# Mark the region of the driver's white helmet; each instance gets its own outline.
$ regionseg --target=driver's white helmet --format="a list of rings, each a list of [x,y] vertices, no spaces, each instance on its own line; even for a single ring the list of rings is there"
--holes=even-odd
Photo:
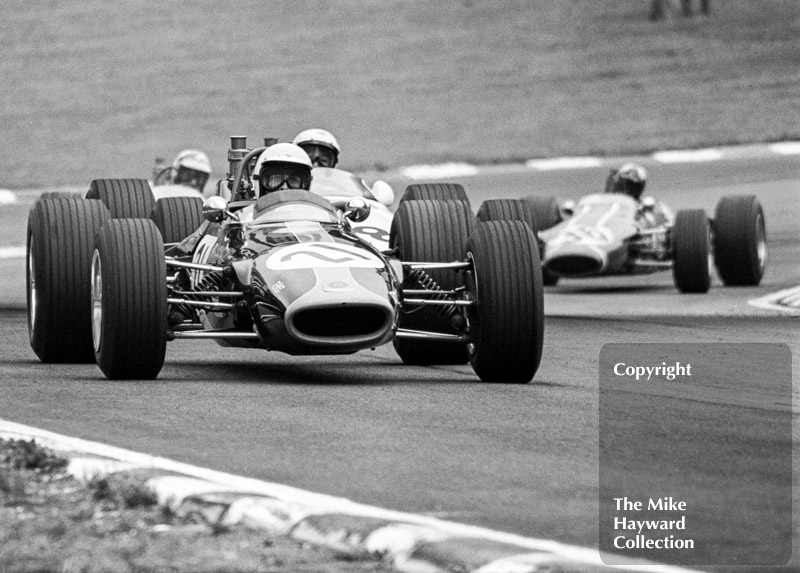
[[[627,194],[638,201],[641,197],[647,181],[647,170],[642,166],[635,163],[626,163],[616,170],[612,170],[606,182],[606,192]]]
[[[258,157],[253,170],[253,179],[258,182],[258,195],[261,196],[274,191],[287,188],[292,189],[310,189],[312,163],[307,153],[299,146],[289,143],[278,143],[269,147]]]
[[[300,132],[294,139],[292,143],[299,146],[305,150],[309,156],[314,167],[335,167],[338,162],[338,156],[340,151],[340,147],[336,138],[329,132],[322,129],[314,128]]]
[[[192,187],[202,192],[205,185],[212,171],[210,162],[208,156],[202,151],[195,149],[185,149],[178,154],[174,160],[172,166],[172,183],[184,185]]]

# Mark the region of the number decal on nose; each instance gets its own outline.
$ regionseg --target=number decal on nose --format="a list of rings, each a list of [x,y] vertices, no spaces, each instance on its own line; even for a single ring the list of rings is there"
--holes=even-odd
[[[381,268],[384,264],[378,257],[360,248],[344,244],[324,243],[303,243],[284,247],[276,250],[266,261],[267,268],[271,270],[278,270],[323,267],[374,268]]]

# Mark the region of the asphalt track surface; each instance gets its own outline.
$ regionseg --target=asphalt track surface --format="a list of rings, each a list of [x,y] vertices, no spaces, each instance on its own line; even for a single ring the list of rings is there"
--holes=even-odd
[[[797,312],[770,311],[752,306],[747,301],[800,284],[800,267],[797,263],[800,173],[800,159],[763,157],[703,164],[651,165],[648,191],[674,208],[705,208],[710,214],[722,194],[755,193],[764,207],[770,243],[769,269],[760,287],[722,288],[716,276],[707,295],[679,295],[668,272],[643,277],[567,281],[546,291],[546,338],[542,366],[529,385],[481,384],[468,366],[420,368],[403,366],[390,346],[345,357],[290,357],[279,354],[227,349],[205,341],[176,341],[169,344],[165,367],[156,381],[107,381],[94,365],[47,365],[39,363],[28,346],[24,307],[24,258],[0,259],[2,279],[0,374],[0,418],[218,470],[356,500],[360,502],[524,535],[592,547],[598,543],[598,359],[606,343],[784,343],[796,358],[800,353]],[[601,168],[533,173],[523,169],[490,169],[462,180],[474,204],[491,197],[518,197],[533,193],[568,198],[600,190],[606,170]],[[765,412],[799,412],[796,381],[790,396],[770,387],[768,375],[752,386],[752,381],[770,366],[754,364],[748,379],[735,382],[733,397],[691,389],[678,399],[689,411],[710,404],[720,426],[733,417],[743,427],[761,428],[756,419]],[[21,204],[2,207],[3,247],[21,247],[30,197],[23,196]],[[741,451],[755,455],[781,450],[780,437],[765,431],[741,440]],[[703,448],[708,429],[688,424],[681,437],[684,448]],[[649,392],[632,387],[629,406],[647,408]],[[736,485],[743,491],[764,491],[755,475],[744,475]],[[798,517],[792,517],[794,555],[798,555]],[[735,517],[745,524],[750,519],[745,503]],[[796,510],[800,495],[794,485],[791,497]],[[797,454],[797,427],[794,423],[792,451]],[[757,407],[743,407],[742,400],[757,400]],[[797,381],[797,360],[793,361],[793,379]],[[764,566],[736,570],[762,571]]]

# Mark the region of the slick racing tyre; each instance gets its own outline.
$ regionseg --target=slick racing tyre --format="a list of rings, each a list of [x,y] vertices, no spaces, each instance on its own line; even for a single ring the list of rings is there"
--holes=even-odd
[[[151,215],[152,219],[161,233],[165,244],[178,243],[195,231],[204,221],[202,210],[202,200],[198,197],[169,197],[158,200]]]
[[[450,262],[462,260],[465,246],[474,224],[472,214],[462,201],[413,200],[401,202],[393,219],[390,234],[390,246],[397,249],[398,255],[402,261],[419,262]],[[393,346],[404,363],[419,365],[442,364],[464,364],[469,359],[464,345],[453,342],[395,338]],[[462,318],[456,307],[438,306],[404,308],[399,319],[399,328],[459,335],[458,321]],[[453,290],[461,285],[457,272],[447,269],[414,271],[407,272],[403,284],[403,289]]]
[[[479,209],[477,216],[477,221],[507,220],[515,220],[522,221],[529,225],[537,240],[537,244],[541,260],[543,254],[544,246],[539,238],[536,219],[532,208],[529,201],[522,199],[493,199],[484,201]],[[547,286],[553,286],[557,284],[559,277],[542,268],[543,284]]]
[[[524,197],[524,201],[528,203],[533,213],[536,223],[536,227],[538,231],[546,230],[561,222],[563,219],[558,202],[554,197],[532,196]]]
[[[86,199],[99,199],[106,205],[114,219],[121,218],[148,218],[155,206],[155,199],[147,179],[97,179],[92,181]]]
[[[536,222],[537,238],[540,231],[549,229],[563,221],[561,211],[557,200],[553,197],[529,196],[524,199],[528,204],[532,211]],[[544,286],[555,286],[559,280],[559,276],[555,275],[544,268],[542,270]],[[539,240],[540,257],[544,255],[544,244]]]
[[[464,202],[471,211],[471,206],[470,201],[462,185],[450,183],[431,183],[427,184],[412,184],[407,187],[401,199],[401,203],[405,201],[416,200],[430,200],[453,201],[455,200]]]
[[[544,337],[544,312],[543,289],[538,248],[535,238],[529,227],[519,221],[488,221],[478,222],[468,242],[467,257],[473,262],[473,271],[466,274],[465,282],[468,295],[477,304],[468,310],[470,329],[469,354],[472,367],[481,380],[491,382],[527,383],[533,378],[541,361]]]
[[[110,379],[155,379],[162,368],[166,352],[167,308],[166,272],[162,237],[154,223],[148,219],[119,219],[108,222],[97,235],[91,266],[92,335],[96,360],[102,372]]]
[[[83,199],[79,194],[65,191],[48,191],[44,192],[40,195],[38,200],[53,199]]]
[[[705,211],[698,209],[678,211],[675,218],[675,222],[671,232],[671,237],[673,256],[673,275],[674,283],[680,292],[687,293],[706,293],[710,287],[710,225]]]
[[[535,214],[527,201],[520,199],[490,199],[483,202],[478,211],[476,218],[478,222],[504,220],[512,220],[521,221],[528,224],[535,236],[538,236]]]
[[[89,276],[95,234],[111,216],[102,202],[79,199],[56,198],[37,201],[32,207],[28,218],[26,264],[27,315],[31,348],[40,360],[47,363],[94,363],[91,333],[91,316]]]
[[[718,275],[726,286],[754,286],[759,284],[764,274],[767,261],[767,246],[764,216],[762,208],[756,197],[752,195],[723,196],[716,206],[713,223],[714,257]]]

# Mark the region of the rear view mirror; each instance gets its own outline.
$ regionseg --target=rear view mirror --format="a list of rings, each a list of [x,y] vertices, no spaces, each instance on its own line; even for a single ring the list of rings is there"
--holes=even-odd
[[[371,210],[370,206],[365,199],[358,197],[349,199],[345,207],[344,214],[350,220],[354,222],[362,222],[369,217]]]
[[[221,222],[228,213],[228,201],[222,197],[214,195],[205,200],[202,209],[203,216],[207,221],[217,223]]]

